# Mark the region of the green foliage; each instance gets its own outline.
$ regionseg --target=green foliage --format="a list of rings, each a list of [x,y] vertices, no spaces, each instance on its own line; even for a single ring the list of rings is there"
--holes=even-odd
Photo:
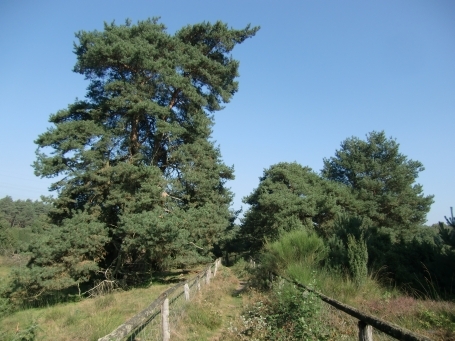
[[[453,333],[455,332],[455,314],[446,312],[437,312],[425,309],[419,313],[418,320],[426,329],[439,328],[445,328]]]
[[[267,301],[258,301],[244,313],[241,317],[243,324],[242,334],[253,340],[278,340],[282,341],[301,340],[326,340],[330,339],[327,332],[326,327],[322,320],[320,315],[322,303],[316,295],[310,292],[303,292],[297,289],[293,286],[284,282],[275,282],[271,292],[269,293]]]
[[[360,286],[367,276],[368,254],[367,245],[365,239],[369,239],[371,231],[364,225],[363,219],[354,216],[344,215],[340,215],[337,219],[335,225],[335,233],[327,240],[327,244],[330,250],[328,260],[326,264],[329,268],[342,270],[343,273],[346,270],[357,285]]]
[[[447,225],[441,222],[439,222],[439,234],[444,243],[451,246],[451,247],[455,248],[455,219],[453,216],[453,208],[451,206],[451,215],[448,219],[446,216],[444,217],[446,221]]]
[[[266,288],[270,286],[271,273],[283,274],[294,278],[298,277],[300,280],[309,281],[312,279],[314,270],[324,261],[327,256],[327,248],[324,243],[323,239],[314,232],[308,232],[305,230],[301,229],[284,233],[279,239],[274,242],[267,242],[260,256],[260,267],[251,270],[254,285],[259,287]]]
[[[11,297],[20,300],[24,298],[30,299],[43,298],[49,292],[62,290],[72,286],[78,286],[88,280],[100,270],[98,264],[103,258],[105,253],[104,246],[108,240],[108,232],[104,225],[85,213],[78,213],[71,219],[64,220],[62,226],[55,228],[44,234],[29,246],[32,256],[27,267],[21,267],[13,270],[12,292]]]
[[[36,340],[37,333],[39,329],[39,327],[37,323],[36,322],[32,322],[27,328],[21,331],[17,334],[13,340],[14,341],[32,341]]]
[[[419,161],[410,160],[404,155],[399,152],[399,144],[392,138],[386,138],[385,133],[373,131],[367,135],[366,141],[353,137],[347,139],[341,143],[341,149],[335,152],[335,156],[324,160],[323,177],[343,184],[349,188],[359,204],[356,214],[371,222],[373,226],[397,229],[403,234],[407,234],[413,227],[425,223],[427,214],[433,201],[433,196],[424,196],[422,186],[414,183],[419,173],[425,169]]]
[[[366,279],[367,272],[373,273],[382,270],[384,274],[384,281],[388,280],[414,294],[434,297],[440,295],[450,295],[452,290],[454,272],[450,262],[455,261],[455,252],[442,242],[437,229],[425,227],[417,227],[412,229],[413,235],[402,236],[398,229],[388,228],[372,228],[366,225],[364,220],[354,216],[342,215],[336,220],[335,234],[326,240],[329,250],[329,255],[325,265],[332,270],[339,270],[343,273],[349,274],[356,284],[362,284],[357,279],[360,273],[360,278]]]
[[[0,200],[0,255],[11,254],[18,252],[22,248],[26,248],[29,243],[35,238],[31,230],[34,224],[40,219],[46,215],[50,207],[44,201],[18,200],[14,201],[10,196],[6,196]]]
[[[27,227],[31,227],[34,221],[41,215],[46,215],[49,210],[50,206],[44,201],[33,201],[29,199],[25,200],[18,200],[14,201],[10,196],[6,196],[0,200],[0,214],[3,218],[8,223],[10,228],[17,227],[23,228]]]
[[[441,224],[439,235],[436,229],[422,227],[433,200],[433,196],[424,196],[422,186],[415,183],[419,173],[425,169],[420,162],[409,159],[399,151],[399,145],[394,139],[386,137],[384,132],[373,132],[363,140],[353,137],[342,142],[340,150],[336,151],[335,156],[324,160],[324,167],[319,176],[307,167],[303,167],[296,163],[279,163],[265,170],[258,187],[243,201],[251,206],[245,213],[239,233],[244,248],[254,253],[259,251],[266,241],[274,242],[288,231],[305,229],[315,232],[325,240],[328,250],[328,256],[325,262],[326,267],[348,275],[359,285],[367,276],[368,271],[372,273],[385,268],[389,278],[396,284],[419,294],[448,295],[453,294],[453,263],[455,255],[453,248],[453,230]],[[445,218],[450,226],[452,219]]]
[[[10,227],[9,228],[8,223],[0,214],[0,255],[4,255],[11,252],[16,249],[17,245],[17,241],[14,237]]]
[[[239,278],[243,278],[247,277],[250,273],[250,264],[245,259],[241,258],[235,262],[236,263],[231,266],[231,271]]]
[[[320,313],[322,302],[316,295],[310,292],[303,292],[288,284],[283,283],[276,284],[274,289],[275,299],[272,303],[270,313],[267,317],[267,323],[270,329],[268,340],[329,340],[328,335],[325,329],[323,321],[320,318]]]
[[[451,215],[448,219],[446,216],[444,217],[447,223],[447,224],[453,228],[455,228],[455,219],[453,215],[453,209],[454,208],[450,207]]]
[[[302,230],[295,230],[285,233],[275,242],[266,244],[263,252],[261,264],[261,270],[277,272],[287,269],[290,265],[297,265],[301,267],[306,267],[311,268],[319,264],[327,256],[327,250],[322,239],[313,232],[309,232]]]
[[[455,248],[455,230],[453,227],[445,225],[444,223],[440,222],[439,221],[438,232],[439,230],[439,235],[444,244],[451,246],[453,248]]]
[[[4,288],[0,288],[0,318],[4,316],[8,316],[14,309],[14,308],[11,304],[9,299],[4,297],[2,297],[4,293],[2,292]]]
[[[3,337],[2,339],[6,341],[35,341],[37,337],[37,334],[40,329],[39,325],[35,322],[37,321],[32,321],[29,325],[24,328],[20,329],[18,329],[14,335],[9,335],[5,332],[6,333],[0,333],[0,336]]]
[[[385,266],[390,278],[398,285],[407,289],[413,294],[422,295],[434,298],[442,296],[450,297],[454,294],[453,287],[455,272],[453,265],[455,261],[455,251],[448,246],[441,242],[437,229],[425,227],[419,227],[414,230],[414,235],[406,238],[397,234],[395,230],[391,229],[382,228],[375,231],[374,238],[369,238],[367,242],[368,246],[369,260],[370,266],[373,271]]]
[[[251,206],[246,213],[242,221],[241,234],[246,241],[249,250],[256,251],[260,249],[266,239],[272,241],[276,240],[283,232],[301,228],[315,229],[320,235],[329,235],[333,226],[335,218],[340,212],[351,209],[354,205],[350,194],[344,187],[333,182],[324,180],[310,169],[295,163],[279,163],[265,170],[258,187],[248,196],[242,200]]]
[[[368,262],[368,252],[366,244],[362,236],[360,239],[356,239],[353,235],[349,234],[348,237],[347,250],[349,262],[349,266],[352,277],[357,286],[361,286],[367,278],[368,272],[367,266]]]
[[[41,291],[59,290],[98,278],[127,278],[139,268],[148,267],[162,269],[171,265],[186,265],[210,258],[224,243],[236,214],[229,210],[233,195],[225,186],[226,181],[233,179],[233,168],[222,163],[220,151],[210,139],[214,122],[212,114],[221,109],[223,103],[228,103],[238,88],[237,78],[239,62],[230,56],[232,48],[256,34],[258,28],[231,29],[222,22],[188,25],[171,36],[157,19],[150,19],[133,25],[128,20],[125,25],[105,24],[103,31],[78,32],[74,49],[77,59],[74,71],[85,76],[89,83],[86,99],[77,101],[49,117],[53,126],[35,140],[38,150],[34,168],[37,176],[59,179],[50,187],[59,194],[52,202],[49,219],[41,233],[45,235],[28,249],[33,255],[27,269],[15,276],[16,290],[35,295]]]

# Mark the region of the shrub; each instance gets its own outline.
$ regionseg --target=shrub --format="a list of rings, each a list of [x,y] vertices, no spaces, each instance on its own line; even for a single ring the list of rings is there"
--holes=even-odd
[[[362,285],[367,278],[368,272],[367,266],[368,262],[368,253],[366,244],[362,236],[358,241],[354,236],[350,235],[348,236],[347,251],[348,255],[350,272],[352,278],[358,287]]]
[[[327,240],[329,250],[328,261],[326,264],[329,268],[347,270],[352,275],[352,270],[351,261],[348,250],[349,239],[353,237],[351,248],[355,248],[353,241],[367,240],[370,232],[364,225],[364,223],[362,219],[358,217],[345,215],[340,215],[336,221],[334,234]],[[353,256],[352,262],[356,256]]]
[[[267,243],[262,258],[262,266],[269,271],[276,272],[281,269],[287,269],[290,265],[297,264],[303,267],[312,267],[318,264],[326,258],[327,250],[322,239],[313,232],[311,232],[301,229],[288,232],[282,235],[280,239],[272,243]]]
[[[242,324],[240,329],[234,328],[241,340],[278,340],[282,341],[301,340],[328,340],[328,334],[324,325],[321,320],[321,316],[322,301],[312,293],[299,291],[292,285],[283,281],[273,282],[271,293],[267,297],[257,301],[246,309],[243,315],[241,316]]]

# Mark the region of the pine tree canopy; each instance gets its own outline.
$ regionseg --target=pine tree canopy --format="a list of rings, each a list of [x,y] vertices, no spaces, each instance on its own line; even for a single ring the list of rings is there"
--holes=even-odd
[[[325,236],[330,235],[336,216],[346,210],[354,211],[355,204],[350,193],[345,186],[323,179],[308,167],[304,167],[297,163],[288,163],[284,162],[273,165],[265,170],[258,187],[248,196],[243,199],[244,203],[249,204],[250,208],[245,212],[240,233],[243,235],[250,250],[255,251],[260,249],[266,240],[273,241],[280,237],[283,232],[301,228],[314,229],[321,235]]]
[[[240,232],[249,248],[254,251],[259,250],[266,239],[272,241],[280,237],[283,231],[288,231],[300,228],[312,229],[328,240],[338,228],[336,220],[346,217],[360,220],[365,228],[384,228],[401,237],[411,237],[415,227],[423,225],[433,200],[433,196],[424,196],[422,186],[415,183],[418,173],[424,169],[420,162],[411,160],[399,152],[399,144],[393,139],[387,139],[384,132],[371,132],[364,141],[354,137],[346,139],[341,145],[341,149],[336,151],[335,156],[324,160],[324,167],[320,175],[313,172],[310,168],[294,163],[278,163],[265,170],[257,188],[248,196],[243,201],[251,206],[245,213]]]
[[[172,34],[155,18],[133,24],[128,19],[125,25],[105,24],[103,31],[78,32],[74,49],[77,59],[74,71],[84,75],[89,82],[86,98],[75,102],[49,117],[52,127],[37,138],[38,152],[34,167],[37,176],[57,179],[50,188],[58,193],[49,216],[53,227],[52,238],[45,237],[35,245],[35,255],[29,264],[29,270],[40,271],[41,281],[60,276],[60,288],[87,281],[100,269],[107,276],[128,276],[127,268],[147,264],[162,268],[170,264],[185,264],[206,259],[222,240],[234,217],[229,209],[233,195],[225,186],[226,181],[233,178],[233,168],[222,163],[220,151],[210,139],[214,121],[212,115],[230,101],[239,88],[237,82],[239,63],[229,55],[236,45],[255,35],[259,28],[247,26],[237,31],[220,22],[189,25]],[[65,255],[59,250],[65,244]],[[29,273],[27,280],[32,281]]]
[[[404,233],[414,226],[424,224],[431,205],[433,201],[433,196],[424,196],[422,186],[414,183],[419,173],[425,169],[419,161],[409,160],[406,156],[399,152],[399,145],[394,139],[386,137],[384,132],[377,132],[373,131],[367,135],[366,142],[356,137],[349,138],[342,142],[340,150],[336,151],[335,156],[324,160],[323,177],[347,185],[361,205],[358,211],[358,215],[368,219],[376,226],[400,230]]]

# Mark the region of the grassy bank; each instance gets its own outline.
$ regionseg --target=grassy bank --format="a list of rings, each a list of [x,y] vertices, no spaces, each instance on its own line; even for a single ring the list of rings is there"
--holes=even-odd
[[[38,308],[23,309],[3,318],[0,322],[0,339],[5,341],[28,340],[55,340],[59,341],[82,340],[95,340],[107,334],[150,304],[159,294],[179,281],[193,277],[200,269],[194,269],[190,272],[177,272],[161,274],[161,283],[156,282],[148,288],[138,288],[125,291],[120,290],[106,295],[83,299],[78,302],[57,304]],[[210,286],[203,287],[202,291],[196,295],[180,314],[176,325],[172,326],[171,330],[172,340],[217,340],[221,339],[220,331],[230,326],[230,321],[238,319],[243,307],[239,281],[229,268],[222,267],[212,281]],[[3,259],[0,265],[0,273],[3,279],[7,278],[12,264]]]
[[[85,299],[79,302],[62,304],[47,307],[22,310],[2,319],[0,323],[0,329],[3,333],[1,340],[13,340],[20,333],[25,333],[31,328],[36,328],[36,340],[58,340],[62,341],[79,340],[95,340],[107,334],[150,304],[156,297],[170,285],[157,284],[147,288],[138,289],[113,293],[107,295],[89,299]]]
[[[171,339],[176,340],[244,341],[251,340],[350,340],[357,338],[357,320],[327,305],[312,295],[305,294],[282,281],[263,283],[267,264],[251,270],[248,263],[240,261],[231,268],[221,267],[211,284],[196,295],[180,314],[176,324],[171,327]],[[378,317],[406,328],[437,341],[455,340],[455,303],[431,299],[427,297],[413,298],[381,281],[381,275],[369,276],[360,286],[339,272],[320,269],[314,261],[319,258],[306,254],[305,259],[297,261],[293,256],[286,255],[287,266],[280,264],[282,273],[305,284],[313,286],[328,295]],[[122,291],[73,303],[60,304],[53,306],[19,311],[0,320],[1,340],[18,340],[18,335],[36,335],[35,340],[94,340],[108,333],[149,304],[163,291],[174,283],[163,283],[144,288]],[[375,332],[375,340],[392,340],[386,336]],[[175,281],[181,277],[174,273],[170,281]],[[7,266],[0,269],[7,274]]]

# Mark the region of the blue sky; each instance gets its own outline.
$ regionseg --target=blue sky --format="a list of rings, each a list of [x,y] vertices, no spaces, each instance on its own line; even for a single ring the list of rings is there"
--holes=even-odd
[[[234,209],[242,206],[241,199],[255,189],[264,169],[277,162],[294,161],[318,171],[322,168],[323,158],[333,156],[343,140],[354,135],[363,139],[368,132],[383,130],[398,141],[402,153],[423,163],[426,169],[416,181],[423,185],[424,193],[435,195],[435,201],[428,216],[428,223],[435,223],[450,213],[449,206],[455,206],[454,152],[455,104],[455,1],[386,0],[376,1],[283,1],[258,0],[204,1],[180,0],[176,1],[56,0],[1,0],[0,8],[0,198],[10,194],[15,199],[38,199],[41,194],[46,194],[51,180],[35,178],[31,165],[35,159],[35,147],[33,140],[51,126],[47,121],[50,114],[65,107],[77,97],[83,98],[88,84],[81,75],[71,72],[76,60],[72,51],[75,31],[101,29],[104,21],[122,23],[129,17],[134,22],[158,15],[171,33],[185,25],[205,21],[222,20],[237,29],[249,24],[262,26],[257,36],[234,49],[233,58],[240,60],[240,90],[224,110],[216,114],[213,138],[219,143],[224,162],[235,167],[236,180],[228,183],[235,195]]]

